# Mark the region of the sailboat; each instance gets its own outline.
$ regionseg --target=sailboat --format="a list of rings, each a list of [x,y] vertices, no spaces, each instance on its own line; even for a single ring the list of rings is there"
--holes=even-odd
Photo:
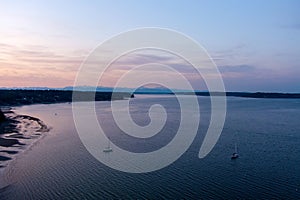
[[[231,159],[237,159],[239,156],[237,152],[237,145],[235,142],[235,150],[231,157]]]
[[[108,153],[113,151],[113,150],[110,146],[110,140],[108,137],[108,144],[106,148],[105,146],[105,150],[104,148],[103,152]]]

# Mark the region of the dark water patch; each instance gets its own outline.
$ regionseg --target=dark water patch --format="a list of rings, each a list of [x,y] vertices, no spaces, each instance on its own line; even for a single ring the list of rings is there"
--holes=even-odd
[[[11,158],[4,156],[0,156],[0,161],[4,161],[11,160]]]
[[[0,138],[0,146],[5,147],[11,147],[15,145],[25,145],[21,143],[16,139],[10,139]]]
[[[2,166],[7,166],[10,160],[15,156],[18,152],[26,150],[26,147],[29,146],[44,133],[49,131],[49,129],[45,123],[38,118],[24,115],[18,115],[13,112],[6,113],[6,120],[0,124],[0,151],[1,161],[3,161]],[[6,155],[11,155],[9,157]],[[7,160],[8,162],[3,162]]]
[[[8,133],[13,133],[18,131],[17,126],[16,128],[16,124],[19,122],[13,119],[9,118],[8,119],[0,124],[0,135]]]
[[[19,152],[17,151],[5,150],[1,150],[0,152],[10,154],[17,154]]]
[[[8,138],[22,139],[31,139],[29,137],[25,137],[23,134],[17,133],[16,134],[12,134],[5,137]]]

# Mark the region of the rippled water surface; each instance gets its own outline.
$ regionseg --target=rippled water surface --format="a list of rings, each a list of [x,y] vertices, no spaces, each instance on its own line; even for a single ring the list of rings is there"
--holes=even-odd
[[[160,199],[164,198],[173,199],[205,199],[209,198],[254,199],[276,198],[281,199],[300,199],[300,100],[228,98],[228,110],[224,128],[221,136],[216,146],[208,156],[202,159],[198,159],[198,153],[210,119],[210,102],[208,97],[198,97],[201,108],[201,119],[198,134],[190,148],[175,162],[167,167],[157,171],[143,174],[133,174],[116,171],[102,164],[90,155],[80,141],[74,125],[71,104],[33,105],[15,109],[17,113],[30,115],[39,118],[52,128],[48,134],[33,145],[26,151],[16,157],[5,170],[6,187],[0,190],[0,199]],[[151,122],[147,111],[152,104],[160,104],[164,106],[168,114],[166,125],[160,133],[148,139],[133,139],[118,129],[110,113],[110,102],[96,102],[96,109],[99,122],[104,128],[106,133],[111,139],[113,143],[129,151],[138,152],[147,152],[157,150],[170,142],[174,136],[179,125],[180,117],[180,109],[174,96],[146,96],[140,95],[130,101],[131,116],[137,124],[144,126]],[[235,160],[229,159],[237,142],[240,157]],[[192,115],[190,120],[194,120]]]

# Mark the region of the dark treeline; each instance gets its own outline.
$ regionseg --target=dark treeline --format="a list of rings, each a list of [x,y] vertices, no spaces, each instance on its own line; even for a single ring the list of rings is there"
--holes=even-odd
[[[72,102],[73,98],[73,91],[51,90],[0,90],[0,106],[13,106],[22,105],[37,104],[41,103],[45,104],[52,103],[59,103]],[[109,92],[92,92],[76,91],[74,96],[76,101],[99,101],[122,100],[127,98],[134,97],[130,93],[120,92],[115,93]]]

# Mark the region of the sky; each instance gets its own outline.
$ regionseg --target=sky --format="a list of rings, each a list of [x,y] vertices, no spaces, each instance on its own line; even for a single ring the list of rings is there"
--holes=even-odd
[[[59,87],[72,86],[82,63],[97,46],[108,39],[120,33],[130,30],[145,27],[157,27],[175,30],[192,38],[204,47],[217,66],[222,76],[227,91],[236,91],[291,92],[300,92],[300,0],[270,0],[262,1],[250,0],[240,1],[194,0],[188,1],[170,0],[160,1],[156,0],[148,1],[138,1],[130,0],[98,1],[70,0],[60,1],[30,0],[26,1],[16,0],[0,1],[0,87]],[[112,79],[118,79],[118,72],[129,70],[128,66],[138,63],[142,60],[149,62],[160,62],[171,65],[181,63],[177,58],[163,59],[166,55],[157,56],[158,52],[154,55],[148,52],[141,52],[128,56],[128,60],[118,63],[124,63],[117,69],[107,70],[107,77],[101,82],[100,86],[114,86]],[[197,82],[191,71],[186,77],[190,77],[196,89],[206,89],[202,81]],[[172,74],[164,74],[164,78],[172,78]],[[151,71],[145,72],[144,76],[153,75]]]

